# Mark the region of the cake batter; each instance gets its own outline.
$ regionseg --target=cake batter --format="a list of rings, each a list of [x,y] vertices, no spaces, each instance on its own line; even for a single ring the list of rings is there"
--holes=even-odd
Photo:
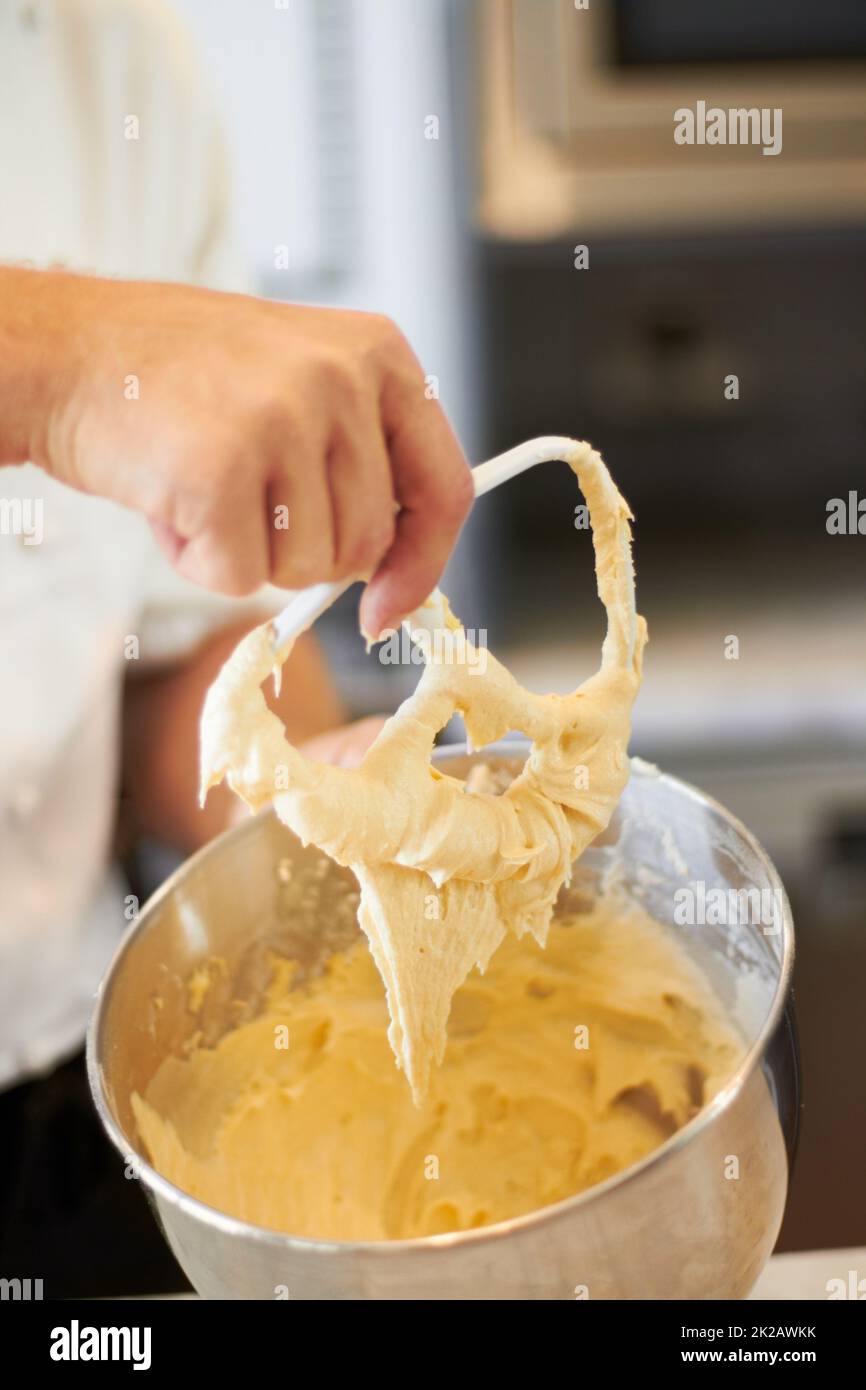
[[[408,620],[413,631],[448,639],[424,644],[429,657],[416,692],[386,724],[356,771],[311,763],[287,742],[281,721],[268,709],[260,686],[287,653],[272,651],[270,625],[258,629],[242,642],[208,693],[201,724],[203,793],[224,777],[253,809],[272,802],[280,818],[301,838],[353,870],[361,887],[359,920],[386,988],[392,1048],[419,1104],[427,1093],[432,1071],[444,1054],[451,1000],[474,966],[482,971],[507,934],[532,936],[544,946],[556,896],[580,853],[605,828],[628,778],[630,711],[639,685],[646,628],[635,607],[628,507],[613,483],[600,456],[586,443],[571,442],[565,454],[589,506],[598,588],[608,619],[600,669],[571,695],[537,695],[522,688],[489,652],[483,668],[439,591]],[[470,789],[430,767],[434,737],[459,710],[472,745],[479,749],[517,728],[533,741],[525,768],[501,797]]]
[[[261,1016],[227,1034],[216,1047],[162,1062],[144,1097],[132,1097],[139,1129],[155,1167],[179,1187],[220,1210],[264,1227],[322,1240],[386,1240],[463,1230],[520,1215],[581,1191],[641,1159],[699,1111],[733,1070],[744,1048],[703,977],[667,930],[625,903],[614,900],[551,925],[546,948],[509,936],[482,977],[473,973],[454,998],[443,1065],[432,1073],[429,1094],[416,1108],[386,1041],[387,1011],[383,986],[364,941],[331,960],[325,974],[292,992],[290,963],[280,960]]]

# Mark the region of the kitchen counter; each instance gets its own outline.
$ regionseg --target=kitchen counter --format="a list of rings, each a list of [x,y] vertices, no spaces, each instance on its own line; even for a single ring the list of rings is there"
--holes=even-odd
[[[859,1291],[859,1299],[866,1301],[866,1247],[853,1247],[843,1249],[786,1253],[772,1256],[748,1301],[788,1300],[797,1301],[820,1301],[828,1299],[828,1281],[838,1279],[843,1281],[847,1298],[854,1297],[852,1290],[862,1281]],[[195,1299],[197,1295],[190,1293],[165,1296],[174,1300]]]
[[[851,1247],[843,1249],[795,1252],[773,1255],[750,1296],[750,1300],[796,1300],[819,1301],[829,1299],[828,1284],[830,1280],[842,1280],[846,1292],[836,1296],[866,1300],[866,1247]]]

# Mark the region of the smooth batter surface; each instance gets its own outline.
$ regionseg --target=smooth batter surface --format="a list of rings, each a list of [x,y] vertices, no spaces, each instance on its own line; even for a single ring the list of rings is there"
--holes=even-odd
[[[148,1152],[157,1169],[186,1191],[219,1209],[265,1227],[320,1239],[395,1239],[469,1228],[520,1215],[585,1189],[643,1157],[695,1114],[731,1073],[744,1049],[703,977],[682,951],[673,934],[634,909],[614,903],[551,925],[546,948],[509,937],[495,954],[484,977],[473,974],[454,998],[443,1065],[432,1073],[429,1096],[416,1108],[385,1039],[388,1017],[382,982],[364,942],[333,959],[325,975],[291,993],[291,964],[279,961],[264,1013],[225,1036],[216,1048],[165,1061],[134,1109]]]
[[[223,778],[254,809],[269,803],[305,844],[313,843],[339,863],[352,868],[362,889],[358,916],[386,989],[390,1017],[389,1040],[418,1103],[426,1096],[433,1071],[444,1055],[451,999],[475,966],[482,970],[508,934],[544,944],[557,895],[576,858],[607,824],[628,778],[629,715],[640,681],[646,627],[636,612],[628,509],[599,455],[586,443],[557,440],[587,502],[595,550],[597,585],[608,619],[600,669],[568,696],[540,695],[523,689],[490,652],[484,669],[439,591],[408,621],[412,632],[448,639],[433,645],[417,690],[386,724],[356,771],[311,763],[287,742],[281,721],[268,709],[260,686],[289,649],[275,657],[267,624],[242,641],[207,695],[201,726],[203,792]],[[455,712],[462,713],[472,747],[482,748],[515,729],[527,734],[533,744],[524,770],[501,796],[471,791],[429,765],[435,737]]]

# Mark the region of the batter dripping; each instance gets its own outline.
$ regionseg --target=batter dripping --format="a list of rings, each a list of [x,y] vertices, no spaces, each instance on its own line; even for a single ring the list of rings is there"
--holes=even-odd
[[[628,510],[599,455],[587,444],[574,442],[566,456],[588,504],[594,544],[598,590],[609,619],[600,670],[569,696],[537,695],[523,689],[489,652],[484,673],[468,641],[436,642],[415,694],[390,719],[356,771],[311,763],[287,742],[281,722],[267,707],[260,687],[275,664],[268,624],[242,642],[209,692],[202,719],[202,793],[226,776],[232,788],[254,809],[272,801],[279,816],[306,843],[312,842],[356,874],[362,891],[358,917],[385,985],[391,1022],[388,1037],[418,1103],[428,1091],[432,1069],[443,1057],[452,997],[476,965],[482,972],[507,933],[532,936],[544,946],[555,899],[575,859],[607,824],[627,779],[630,713],[640,680],[646,625],[636,614]],[[525,769],[501,797],[463,789],[463,784],[432,769],[429,760],[434,739],[456,710],[462,713],[472,745],[481,748],[515,728],[533,740]],[[464,635],[439,591],[410,619],[416,630]]]

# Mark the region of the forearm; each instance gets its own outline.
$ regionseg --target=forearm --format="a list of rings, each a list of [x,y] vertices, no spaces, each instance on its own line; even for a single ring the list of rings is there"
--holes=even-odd
[[[184,662],[163,672],[131,678],[127,684],[124,708],[124,799],[132,833],[152,835],[189,853],[225,829],[237,799],[223,786],[211,791],[204,809],[198,806],[198,724],[207,689],[245,631],[247,624],[223,630]],[[288,737],[297,744],[341,723],[346,717],[317,644],[311,636],[301,637],[285,669],[280,699],[268,699],[286,726]]]
[[[15,464],[31,460],[48,467],[51,434],[63,394],[63,385],[74,367],[75,320],[73,283],[79,276],[0,265],[0,464]]]

